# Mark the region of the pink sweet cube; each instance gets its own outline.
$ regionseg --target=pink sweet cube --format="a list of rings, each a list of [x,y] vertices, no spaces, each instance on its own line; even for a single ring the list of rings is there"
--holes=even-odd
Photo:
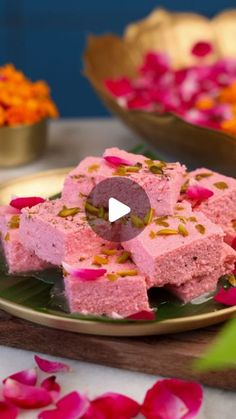
[[[0,206],[0,226],[1,244],[4,255],[8,269],[9,273],[21,273],[26,272],[43,270],[49,267],[49,264],[42,260],[37,257],[34,252],[30,251],[25,248],[21,242],[19,235],[19,223],[20,215],[17,210],[9,206]]]
[[[220,227],[214,224],[209,220],[201,212],[193,213],[188,203],[183,202],[176,205],[175,213],[171,216],[161,217],[154,217],[151,223],[134,238],[123,242],[122,244],[125,249],[131,252],[134,263],[138,266],[140,270],[147,275],[147,283],[149,287],[156,286],[163,286],[166,284],[172,284],[179,285],[197,276],[209,274],[217,267],[222,256],[223,240],[224,233]]]
[[[121,250],[113,249],[114,254],[110,255],[105,254],[107,249],[103,248],[96,256],[81,259],[72,267],[76,269],[96,269],[100,267],[104,268],[107,272],[95,280],[84,280],[77,277],[72,273],[67,272],[64,265],[65,274],[64,279],[66,295],[69,305],[70,311],[86,314],[105,315],[116,318],[129,316],[142,311],[151,311],[149,306],[145,279],[145,275],[141,274],[132,261],[128,260],[120,262],[119,259],[125,252]],[[100,259],[101,265],[97,263]]]
[[[47,201],[30,208],[23,209],[20,224],[20,235],[22,242],[26,248],[35,252],[41,258],[55,265],[60,265],[63,260],[67,260],[68,257],[73,258],[73,255],[90,255],[97,251],[101,246],[109,243],[97,235],[91,228],[87,222],[85,215],[78,207],[69,208],[61,199],[51,201]]]
[[[62,196],[64,200],[72,205],[76,205],[81,206],[86,198],[90,193],[94,186],[103,180],[117,176],[124,177],[136,182],[144,189],[150,201],[150,206],[155,210],[157,215],[163,215],[172,214],[174,206],[178,199],[181,186],[184,181],[185,167],[178,163],[167,163],[163,167],[159,161],[152,161],[141,155],[137,155],[115,148],[106,149],[102,158],[96,157],[87,157],[73,170],[67,175],[64,185]],[[130,163],[131,167],[139,165],[138,171],[121,170],[121,166],[117,166],[105,159],[110,156],[125,160]],[[94,205],[104,205],[101,196],[95,198]],[[120,199],[122,202],[122,195]]]

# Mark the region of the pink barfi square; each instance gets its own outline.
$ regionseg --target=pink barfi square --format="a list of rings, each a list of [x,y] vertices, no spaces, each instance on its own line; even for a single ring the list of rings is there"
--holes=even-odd
[[[6,206],[0,206],[0,225],[1,245],[4,255],[8,269],[9,273],[23,273],[33,271],[38,271],[43,270],[50,267],[50,265],[36,256],[35,253],[26,249],[21,242],[19,235],[19,224],[20,216],[14,208]]]
[[[88,223],[85,214],[79,208],[75,207],[71,209],[60,199],[52,201],[47,201],[30,208],[23,209],[20,224],[20,235],[22,242],[29,250],[33,251],[41,258],[55,265],[60,265],[62,261],[80,254],[81,256],[94,254],[101,246],[109,243],[94,232]],[[105,221],[101,220],[101,227]]]
[[[153,221],[133,239],[121,243],[125,249],[131,252],[134,263],[138,266],[141,271],[147,275],[147,282],[149,287],[156,286],[162,286],[166,284],[172,284],[179,285],[189,280],[195,276],[210,274],[218,265],[222,255],[223,241],[224,234],[221,228],[210,221],[201,212],[193,213],[188,203],[183,202],[176,205],[174,216],[158,217],[154,217]]]
[[[137,268],[131,260],[124,261],[123,263],[119,262],[119,258],[125,253],[121,250],[114,250],[115,254],[111,255],[104,255],[107,249],[102,249],[95,258],[99,257],[107,262],[101,265],[97,264],[96,260],[92,257],[80,260],[73,266],[79,268],[92,269],[101,267],[106,269],[106,273],[98,279],[92,281],[86,280],[81,280],[66,272],[64,278],[66,296],[68,300],[69,308],[71,312],[77,312],[85,314],[105,315],[116,318],[129,316],[142,311],[151,311],[148,300],[145,276],[139,272]]]
[[[168,163],[155,174],[155,166],[161,163],[158,161],[152,161],[141,155],[137,155],[115,148],[105,149],[104,157],[87,157],[73,170],[67,175],[64,185],[62,196],[64,200],[72,205],[76,205],[81,206],[84,201],[94,187],[100,182],[106,179],[116,176],[125,177],[139,184],[145,191],[150,201],[150,205],[155,211],[157,215],[163,215],[172,214],[174,206],[178,199],[181,186],[184,181],[184,176],[187,169],[179,163]],[[118,168],[104,159],[105,156],[115,156],[129,161],[134,166],[138,164],[140,165],[138,172],[119,172]],[[101,197],[95,197],[93,204],[97,206],[104,205]],[[120,199],[122,202],[122,195]]]

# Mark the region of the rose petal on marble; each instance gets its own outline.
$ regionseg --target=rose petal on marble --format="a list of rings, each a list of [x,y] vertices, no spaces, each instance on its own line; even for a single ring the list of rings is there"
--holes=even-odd
[[[215,194],[214,193],[214,192],[208,189],[197,184],[195,184],[189,186],[186,192],[187,197],[192,200],[201,201],[206,200]]]
[[[165,379],[157,382],[152,388],[147,391],[144,401],[141,407],[141,412],[146,419],[190,419],[196,417],[200,409],[203,398],[203,392],[201,387],[198,383],[176,379]]]
[[[52,402],[52,397],[48,391],[44,388],[26,385],[19,382],[10,378],[5,381],[3,388],[3,395],[5,399],[12,404],[18,407],[26,409],[34,409],[44,407],[50,405]]]
[[[17,197],[19,198],[15,198],[10,201],[10,206],[20,210],[26,207],[28,207],[30,208],[40,203],[46,202],[45,201],[45,199],[41,197]]]
[[[82,417],[89,408],[89,401],[86,396],[84,396],[77,392],[73,391],[62,398],[56,403],[56,409],[44,411],[39,414],[38,419],[78,419]],[[94,419],[98,419],[95,416]]]
[[[196,56],[197,57],[204,57],[209,54],[213,52],[213,46],[210,42],[204,41],[199,41],[192,47],[191,51],[192,55]]]
[[[130,398],[126,396],[116,393],[109,392],[97,398],[92,401],[88,410],[83,417],[83,419],[116,419],[127,419],[136,417],[140,411],[140,406],[137,402]]]
[[[110,164],[116,166],[124,165],[131,166],[133,165],[133,162],[129,161],[130,160],[125,159],[115,156],[103,156],[104,160]]]
[[[132,93],[133,92],[133,88],[131,84],[131,81],[126,77],[121,77],[121,78],[114,80],[109,79],[105,80],[104,84],[107,89],[113,96],[118,97],[126,96]]]
[[[30,385],[32,386],[36,385],[37,379],[37,373],[35,368],[30,368],[32,369],[23,370],[19,372],[13,374],[3,380],[3,383],[5,383],[8,378],[10,378],[19,382],[26,385]]]
[[[65,262],[62,262],[62,265],[65,272],[72,275],[73,277],[81,280],[90,281],[96,280],[102,276],[107,272],[107,270],[102,268],[93,269],[89,268],[77,268],[73,266],[72,266]]]
[[[236,305],[236,287],[231,287],[227,289],[221,288],[219,292],[214,296],[214,300],[224,305],[228,306],[232,306]]]
[[[127,317],[127,319],[132,320],[141,320],[145,321],[149,320],[152,321],[156,319],[154,311],[146,311],[144,310],[137,313],[135,313]]]
[[[55,361],[51,361],[43,358],[37,355],[35,355],[34,358],[36,363],[41,370],[47,373],[69,372],[71,371],[71,367],[68,365],[67,364]]]
[[[0,418],[3,419],[13,419],[17,418],[19,412],[17,407],[8,403],[5,401],[0,401]]]
[[[41,384],[41,387],[47,389],[45,390],[49,391],[54,401],[58,399],[61,390],[61,386],[56,382],[56,376],[49,376],[51,377],[47,377]]]

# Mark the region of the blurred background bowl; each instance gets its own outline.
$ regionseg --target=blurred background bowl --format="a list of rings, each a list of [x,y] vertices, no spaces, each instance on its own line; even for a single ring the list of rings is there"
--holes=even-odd
[[[37,123],[26,125],[20,125],[11,127],[9,126],[4,127],[4,126],[0,128],[0,167],[11,167],[23,165],[28,163],[38,158],[45,152],[47,143],[47,120],[44,119]]]
[[[178,159],[186,163],[189,167],[206,166],[230,175],[236,175],[236,138],[224,132],[197,126],[189,123],[174,114],[166,114],[162,115],[140,111],[128,111],[118,104],[116,100],[109,94],[104,85],[104,80],[117,78],[123,76],[135,78],[145,52],[152,50],[164,52],[168,54],[174,67],[179,68],[195,64],[197,60],[190,53],[192,47],[196,42],[204,40],[212,43],[215,51],[209,58],[209,63],[221,57],[236,57],[236,10],[227,11],[220,14],[211,21],[200,15],[189,13],[169,13],[162,9],[157,9],[144,20],[129,25],[125,30],[122,38],[112,34],[100,36],[89,36],[84,56],[84,72],[98,94],[109,110],[120,117],[124,123],[134,131],[153,145],[161,153],[171,159]]]

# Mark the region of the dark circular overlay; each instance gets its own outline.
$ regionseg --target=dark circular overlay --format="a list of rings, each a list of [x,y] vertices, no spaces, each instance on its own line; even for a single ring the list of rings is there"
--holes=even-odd
[[[85,207],[87,221],[96,234],[108,241],[119,242],[127,241],[135,237],[146,227],[151,209],[149,199],[145,191],[139,184],[134,181],[124,177],[114,177],[102,181],[93,188],[86,200]],[[129,214],[121,218],[114,222],[109,222],[108,218],[109,198],[113,198],[128,206],[131,210]]]

